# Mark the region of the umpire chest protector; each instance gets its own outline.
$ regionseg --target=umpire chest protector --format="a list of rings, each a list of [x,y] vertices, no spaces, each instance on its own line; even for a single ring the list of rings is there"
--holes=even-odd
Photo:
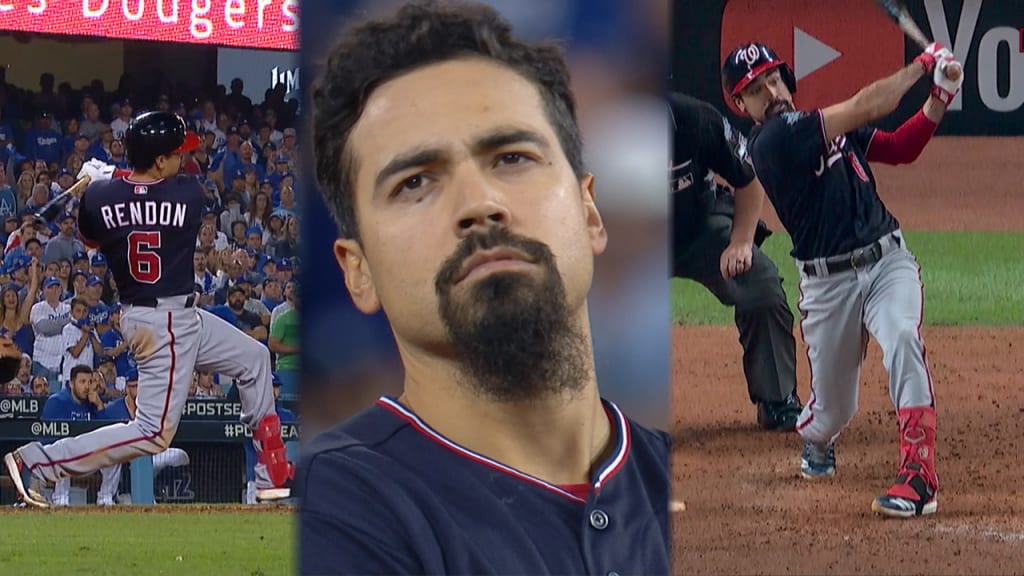
[[[747,162],[746,139],[720,113],[709,104],[680,93],[672,93],[669,97],[673,134],[672,164],[670,168],[670,189],[672,194],[674,243],[678,247],[693,240],[701,231],[707,216],[715,207],[717,185],[714,178],[715,172],[735,188],[746,186],[754,179],[753,167]]]

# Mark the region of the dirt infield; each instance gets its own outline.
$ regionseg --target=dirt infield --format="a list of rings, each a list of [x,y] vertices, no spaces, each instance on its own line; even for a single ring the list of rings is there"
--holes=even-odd
[[[1024,327],[996,329],[939,327],[925,328],[924,335],[938,403],[938,469],[941,481],[938,515],[909,521],[884,520],[871,514],[869,503],[893,481],[898,459],[896,424],[878,344],[872,343],[861,375],[860,411],[837,445],[838,477],[818,484],[799,479],[799,436],[756,431],[740,363],[741,351],[734,326],[721,327],[675,327],[674,332],[674,495],[686,503],[686,511],[674,513],[674,561],[676,574],[1019,574],[1024,568],[1024,492],[1018,487],[1024,446]],[[940,139],[933,142],[916,165],[896,168],[874,167],[884,200],[906,229],[1023,231],[1024,195],[1021,185],[1023,169],[1013,165],[1024,157],[1024,139]],[[799,391],[804,400],[810,395],[806,355],[798,333]],[[777,229],[773,213],[766,218]]]

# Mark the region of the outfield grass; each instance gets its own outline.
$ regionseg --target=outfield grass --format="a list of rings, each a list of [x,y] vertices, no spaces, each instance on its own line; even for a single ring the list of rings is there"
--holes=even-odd
[[[109,512],[95,511],[73,511],[22,510],[0,513],[0,574],[13,576],[72,575],[106,576],[125,575],[159,575],[277,576],[293,574],[293,524],[291,515],[286,512],[235,511],[185,512],[128,511],[124,508]]]
[[[905,232],[908,245],[920,263],[925,291],[925,325],[972,325],[991,326],[1024,325],[1024,233],[954,232]],[[672,279],[672,312],[675,323],[698,324],[732,324],[732,309],[722,306],[704,287],[692,281]],[[788,235],[777,232],[762,246],[779,267],[794,316],[799,318],[796,307],[798,274],[789,250],[792,246]]]

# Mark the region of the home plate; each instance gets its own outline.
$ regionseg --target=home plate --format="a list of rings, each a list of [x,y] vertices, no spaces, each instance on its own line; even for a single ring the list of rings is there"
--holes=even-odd
[[[675,500],[670,502],[669,508],[671,512],[675,513],[678,512],[682,512],[686,510],[686,506],[684,502],[680,500]]]

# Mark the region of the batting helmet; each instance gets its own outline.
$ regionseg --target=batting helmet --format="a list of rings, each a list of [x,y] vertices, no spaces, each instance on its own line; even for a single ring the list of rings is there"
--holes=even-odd
[[[180,154],[196,149],[200,143],[198,135],[188,130],[185,121],[175,113],[160,111],[152,111],[140,114],[131,120],[124,136],[124,142],[128,164],[136,169],[146,169],[152,167],[158,156]]]
[[[764,44],[757,42],[743,45],[734,50],[725,60],[722,70],[722,78],[725,91],[731,97],[737,96],[743,89],[760,74],[776,68],[780,69],[781,78],[791,93],[796,93],[797,89],[795,75],[791,67],[776,54],[771,48]]]

